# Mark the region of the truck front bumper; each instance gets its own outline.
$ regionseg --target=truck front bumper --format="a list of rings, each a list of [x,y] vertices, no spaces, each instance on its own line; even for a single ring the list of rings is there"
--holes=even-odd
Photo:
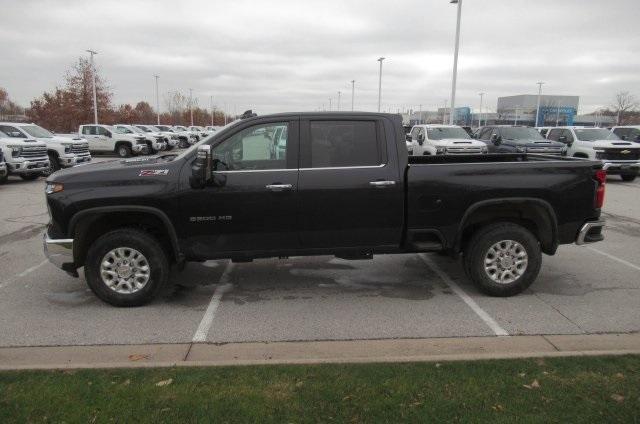
[[[2,177],[6,176],[8,172],[6,164],[4,162],[0,162],[0,177]]]
[[[41,172],[48,172],[50,164],[48,157],[43,159],[26,160],[19,162],[7,163],[8,170],[10,174],[29,174]]]
[[[601,233],[605,225],[605,221],[599,220],[597,221],[591,221],[587,222],[581,227],[576,239],[575,244],[580,245],[596,242],[604,240],[604,235]]]
[[[47,257],[50,262],[59,268],[70,273],[74,273],[76,268],[75,269],[73,254],[73,239],[51,239],[46,231],[43,237],[43,244],[45,256]]]
[[[149,149],[146,143],[142,144],[136,144],[132,146],[132,152],[138,154],[145,154],[145,155],[149,153]]]
[[[637,173],[640,169],[640,162],[632,160],[630,161],[611,161],[603,160],[603,169],[607,171],[607,173],[611,174],[628,173]]]
[[[72,167],[79,164],[87,163],[91,162],[92,158],[90,155],[72,155],[59,157],[59,165],[64,168]]]

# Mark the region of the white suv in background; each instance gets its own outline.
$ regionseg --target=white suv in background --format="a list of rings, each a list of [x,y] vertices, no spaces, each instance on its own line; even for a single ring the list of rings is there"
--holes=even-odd
[[[34,180],[41,176],[48,175],[50,167],[46,144],[32,139],[28,139],[12,137],[0,131],[0,150],[4,159],[6,170],[4,174],[0,173],[0,184],[5,183],[9,175],[18,175],[25,180]]]
[[[633,181],[636,177],[640,168],[640,144],[622,140],[618,136],[606,129],[593,127],[567,126],[551,128],[547,134],[547,139],[561,142],[567,144],[567,156],[600,160],[609,174],[619,174],[624,181]]]
[[[32,123],[14,123],[4,122],[0,124],[0,130],[11,137],[26,139],[33,139],[45,143],[47,147],[47,153],[50,165],[50,173],[54,172],[62,168],[72,167],[79,164],[91,162],[91,157],[87,141],[76,137],[68,137],[56,135],[41,127]]]
[[[415,125],[410,132],[411,140],[406,141],[407,149],[410,155],[432,155],[455,154],[483,154],[488,152],[487,144],[471,138],[467,132],[462,127],[453,125],[430,125]]]

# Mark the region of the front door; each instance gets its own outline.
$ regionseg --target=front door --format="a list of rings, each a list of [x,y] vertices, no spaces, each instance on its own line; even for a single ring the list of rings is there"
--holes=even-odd
[[[221,141],[217,139],[213,141],[214,183],[201,190],[190,189],[181,208],[186,215],[185,220],[191,248],[206,257],[217,257],[223,252],[243,252],[295,249],[298,245],[295,223],[298,182],[298,118],[271,120],[259,123],[242,125],[234,132]]]
[[[301,123],[301,164],[299,178],[299,201],[298,224],[300,231],[300,243],[303,248],[341,248],[387,246],[400,244],[402,233],[404,202],[402,173],[398,169],[397,149],[387,149],[386,140],[395,140],[396,135],[382,118],[343,119],[338,114],[334,120],[322,117],[305,119]]]

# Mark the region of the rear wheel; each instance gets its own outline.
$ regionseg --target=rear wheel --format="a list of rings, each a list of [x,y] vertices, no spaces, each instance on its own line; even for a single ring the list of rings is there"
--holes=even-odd
[[[637,174],[635,173],[623,173],[622,175],[621,173],[621,178],[623,181],[630,182],[635,180],[637,176]]]
[[[535,281],[541,266],[541,250],[538,240],[530,231],[519,225],[507,222],[492,224],[478,230],[471,238],[464,253],[464,263],[467,274],[477,287],[486,294],[503,297],[510,296],[520,293],[526,289]]]
[[[128,145],[124,144],[121,144],[116,147],[116,153],[119,157],[124,158],[132,157],[131,156],[132,154],[131,149]]]
[[[85,277],[90,288],[100,299],[114,306],[140,306],[152,300],[167,281],[169,273],[169,264],[165,253],[158,240],[145,232],[134,229],[122,229],[109,232],[96,240],[88,250],[85,265]]]

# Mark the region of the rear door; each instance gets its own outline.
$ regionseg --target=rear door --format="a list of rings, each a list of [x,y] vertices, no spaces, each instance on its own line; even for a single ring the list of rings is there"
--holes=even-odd
[[[94,125],[83,125],[81,131],[83,139],[84,137],[88,141],[89,145],[90,151],[101,151],[102,147],[97,134],[97,127]]]
[[[403,172],[399,172],[395,135],[389,122],[380,117],[364,116],[360,119],[337,117],[329,118],[325,116],[301,119],[301,141],[299,182],[298,223],[301,248],[328,248],[351,247],[399,246],[403,222],[404,198],[402,178]]]

